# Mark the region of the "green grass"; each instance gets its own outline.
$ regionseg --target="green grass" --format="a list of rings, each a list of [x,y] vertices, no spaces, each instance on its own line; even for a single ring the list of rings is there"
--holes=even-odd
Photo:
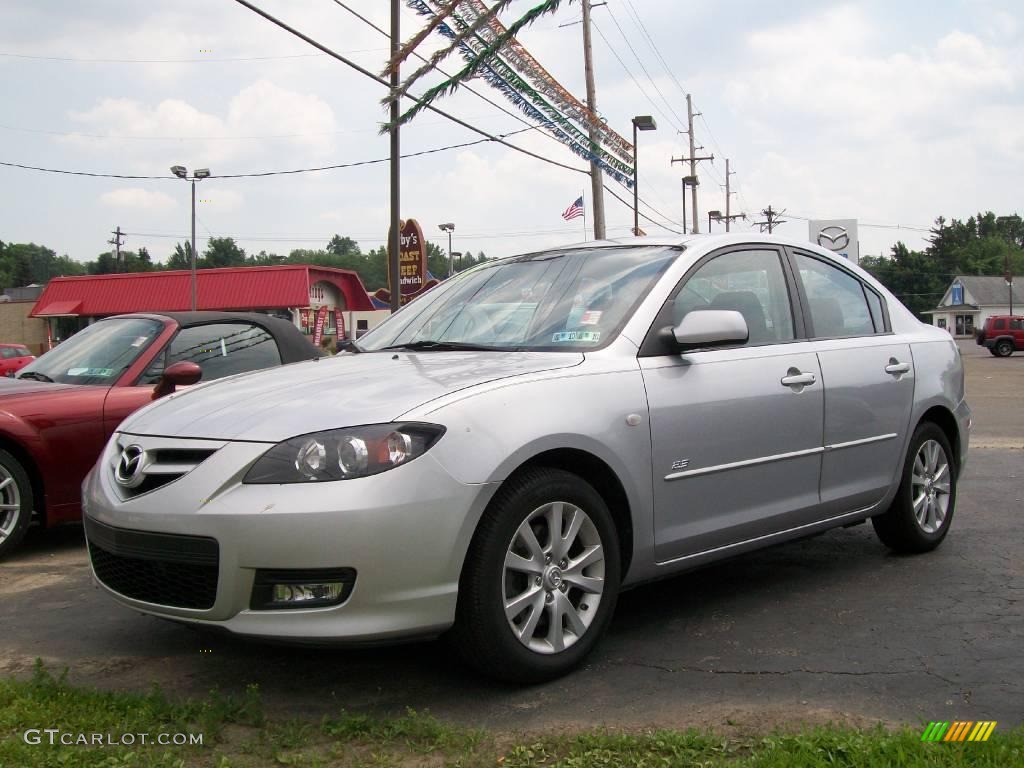
[[[174,701],[155,688],[147,694],[100,691],[69,685],[65,674],[55,677],[39,664],[30,680],[0,679],[0,768],[77,767],[126,768],[261,768],[265,766],[488,766],[492,768],[559,766],[570,768],[700,766],[739,766],[743,768],[919,768],[1024,766],[1024,729],[1010,730],[1002,723],[988,743],[936,744],[920,742],[922,728],[858,730],[835,726],[800,730],[797,723],[787,732],[722,736],[709,732],[621,732],[607,729],[530,736],[466,729],[411,710],[401,717],[381,717],[343,712],[320,721],[278,720],[265,718],[257,689],[250,687],[242,697],[225,696],[215,691],[203,699]],[[45,732],[39,745],[24,742],[25,730],[51,728],[66,734],[137,734],[203,734],[202,746],[120,745],[48,745]]]

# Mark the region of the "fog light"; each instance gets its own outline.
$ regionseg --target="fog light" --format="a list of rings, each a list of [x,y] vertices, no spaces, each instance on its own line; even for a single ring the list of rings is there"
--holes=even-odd
[[[298,609],[335,606],[344,602],[351,593],[356,575],[355,570],[350,568],[285,570],[257,570],[249,608],[255,610]]]
[[[307,604],[325,601],[331,603],[337,601],[341,596],[344,586],[343,582],[329,582],[325,583],[299,584],[274,584],[272,590],[272,602],[294,604],[302,603]]]

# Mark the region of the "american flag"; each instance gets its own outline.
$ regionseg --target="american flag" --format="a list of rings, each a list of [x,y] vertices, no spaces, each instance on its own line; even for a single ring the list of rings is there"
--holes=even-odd
[[[563,212],[562,218],[567,221],[577,218],[584,215],[584,205],[583,198],[581,195],[572,205]]]

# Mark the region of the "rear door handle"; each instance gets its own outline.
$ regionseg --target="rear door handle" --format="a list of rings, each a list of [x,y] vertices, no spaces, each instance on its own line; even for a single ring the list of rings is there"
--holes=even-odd
[[[908,373],[910,370],[910,363],[901,363],[894,358],[891,358],[888,365],[884,368],[885,372],[891,375],[898,376]]]
[[[789,369],[786,376],[781,379],[781,385],[792,388],[796,391],[800,391],[803,387],[815,383],[816,379],[815,375],[809,372],[805,373],[794,367]]]

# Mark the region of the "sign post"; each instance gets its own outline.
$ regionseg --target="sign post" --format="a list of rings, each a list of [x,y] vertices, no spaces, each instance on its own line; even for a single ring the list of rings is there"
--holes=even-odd
[[[426,243],[421,227],[415,219],[409,219],[400,223],[399,244],[399,284],[398,289],[400,305],[404,305],[438,283],[438,281],[428,279]],[[389,275],[388,287],[375,292],[374,297],[383,302],[390,302],[391,296],[395,289]]]

